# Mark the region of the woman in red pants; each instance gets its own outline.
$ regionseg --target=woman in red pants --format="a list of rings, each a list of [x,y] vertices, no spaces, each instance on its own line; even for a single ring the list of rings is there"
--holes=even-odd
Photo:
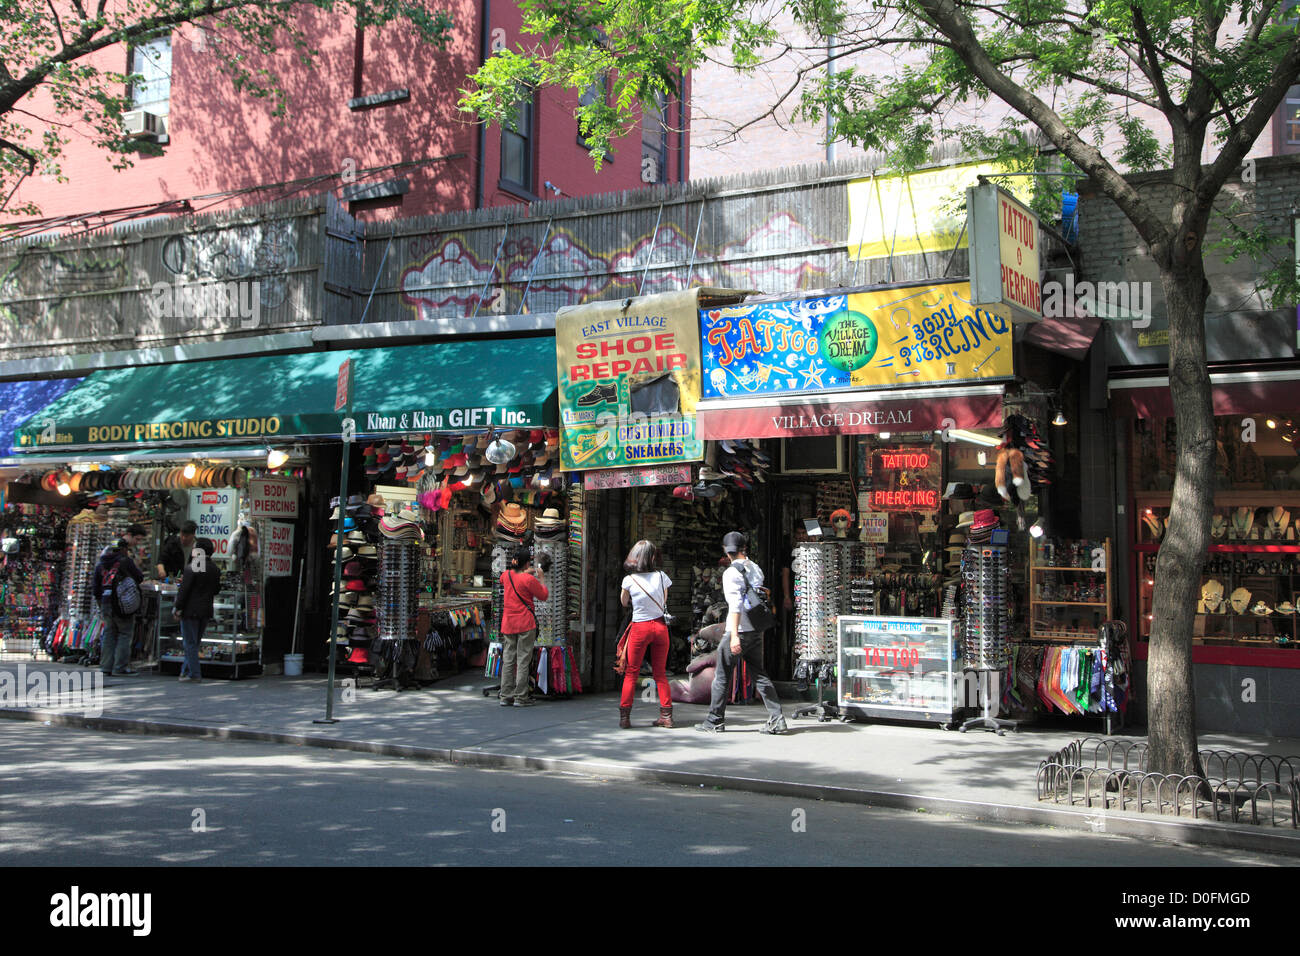
[[[648,654],[659,695],[660,716],[653,726],[672,728],[672,702],[666,674],[666,664],[669,652],[669,635],[667,627],[667,592],[672,583],[666,574],[660,570],[661,561],[658,549],[649,541],[643,540],[636,543],[628,554],[624,567],[626,574],[622,582],[621,601],[624,607],[632,607],[632,622],[629,628],[627,644],[627,661],[620,703],[620,728],[631,728],[630,718],[635,690],[643,661]]]

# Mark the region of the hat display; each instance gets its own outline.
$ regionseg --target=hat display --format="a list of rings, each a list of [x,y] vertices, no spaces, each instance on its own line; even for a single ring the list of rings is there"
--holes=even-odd
[[[958,521],[955,527],[958,528],[971,527],[975,519],[975,511],[966,511],[960,513]]]
[[[983,509],[974,513],[972,524],[972,531],[976,532],[997,527],[1000,523],[996,512],[990,509]]]
[[[509,536],[522,536],[528,529],[528,517],[522,506],[514,502],[508,502],[502,506],[498,515],[496,526],[497,530]]]
[[[972,499],[976,497],[976,492],[974,488],[970,483],[960,482],[953,482],[948,484],[943,499],[947,500],[954,499]]]

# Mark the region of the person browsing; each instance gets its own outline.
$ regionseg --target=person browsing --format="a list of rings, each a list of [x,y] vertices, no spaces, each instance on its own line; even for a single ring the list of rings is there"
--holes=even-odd
[[[501,681],[499,696],[501,706],[531,706],[530,683],[532,655],[538,632],[538,625],[533,606],[535,600],[546,601],[549,596],[548,588],[533,574],[534,567],[531,549],[522,545],[512,555],[509,569],[500,575],[503,592],[503,608],[501,625],[502,659]],[[540,570],[545,574],[549,569],[549,558],[544,554],[540,560]]]
[[[652,725],[672,729],[672,701],[666,671],[670,640],[667,625],[667,594],[672,582],[660,568],[661,560],[658,548],[647,539],[634,544],[624,563],[625,576],[622,582],[621,604],[632,609],[632,619],[627,632],[627,662],[620,701],[620,728],[629,730],[636,684],[644,659],[649,656],[660,702],[660,716]]]

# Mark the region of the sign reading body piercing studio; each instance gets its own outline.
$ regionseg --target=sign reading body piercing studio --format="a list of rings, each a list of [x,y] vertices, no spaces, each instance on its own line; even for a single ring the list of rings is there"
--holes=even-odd
[[[700,294],[719,291],[696,288],[685,291],[595,303],[561,309],[556,315],[556,341],[561,429],[561,467],[566,470],[604,469],[698,461],[703,458],[703,443],[696,435],[696,406],[700,400],[701,364],[697,314]]]
[[[825,296],[754,302],[732,307],[699,310],[703,356],[703,399],[717,399],[854,388],[882,388],[1003,378],[1012,376],[1012,324],[1005,308],[971,305],[968,281],[903,286]]]

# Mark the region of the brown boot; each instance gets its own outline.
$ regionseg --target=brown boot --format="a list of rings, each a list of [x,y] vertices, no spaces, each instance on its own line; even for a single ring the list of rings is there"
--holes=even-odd
[[[672,707],[664,707],[660,706],[660,718],[653,722],[653,726],[661,727],[669,729],[673,729],[674,725],[672,717]]]
[[[619,707],[620,716],[619,725],[620,729],[629,729],[632,727],[630,718],[632,707]]]

